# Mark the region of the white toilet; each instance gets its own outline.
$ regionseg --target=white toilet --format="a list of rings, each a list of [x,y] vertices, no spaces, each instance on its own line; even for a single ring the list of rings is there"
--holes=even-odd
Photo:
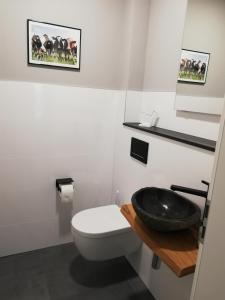
[[[78,213],[72,218],[72,232],[75,243],[82,256],[89,260],[96,261],[110,259],[126,255],[135,251],[140,247],[141,241],[133,231],[131,227],[125,218],[121,213],[119,207],[115,205],[109,205],[85,210]]]

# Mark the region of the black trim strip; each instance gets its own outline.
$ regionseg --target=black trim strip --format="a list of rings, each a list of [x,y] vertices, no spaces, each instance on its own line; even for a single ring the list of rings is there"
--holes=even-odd
[[[216,145],[216,141],[203,138],[187,134],[182,133],[175,131],[161,128],[157,127],[141,127],[140,128],[139,123],[131,122],[126,122],[122,125],[152,134],[167,138],[173,140],[186,144],[193,146],[213,152],[215,152]]]

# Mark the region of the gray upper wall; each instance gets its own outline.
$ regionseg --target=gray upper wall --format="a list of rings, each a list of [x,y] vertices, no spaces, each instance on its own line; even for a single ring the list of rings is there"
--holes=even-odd
[[[112,89],[118,89],[125,88],[128,63],[126,63],[127,55],[127,28],[129,0],[66,0],[62,1],[44,0],[21,0],[17,1],[11,0],[1,0],[0,9],[0,38],[1,42],[0,69],[0,79],[7,80],[18,80],[70,85],[88,87]],[[82,32],[81,67],[80,72],[57,69],[32,67],[27,65],[27,43],[26,20],[30,19],[62,25],[81,28]]]
[[[129,0],[128,11],[129,11],[128,15],[129,17],[127,23],[127,47],[128,55],[127,78],[127,88],[130,90],[143,90],[145,64],[148,32],[150,9],[150,4],[151,0]]]
[[[151,0],[150,3],[149,29],[147,39],[146,57],[144,81],[143,89],[146,91],[176,91],[176,86],[180,55],[185,17],[187,2],[189,0],[172,0],[168,1],[162,0]]]
[[[184,95],[197,96],[220,97],[224,97],[225,89],[225,0],[189,0],[184,32],[183,48],[197,51],[210,53],[210,59],[206,83],[205,85],[198,85],[179,83],[177,89],[178,94]]]
[[[0,63],[0,79],[7,80],[18,80],[49,83],[98,88],[161,91],[175,91],[176,87],[178,68],[183,31],[187,0],[90,0],[72,0],[56,1],[50,0],[46,1],[22,0],[17,1],[9,0],[1,0],[0,9],[0,37],[4,44],[1,48]],[[82,28],[81,72],[75,71],[27,66],[27,44],[26,19],[31,19],[68,26]]]
[[[157,91],[175,91],[176,87],[178,70],[182,41],[186,10],[188,0],[172,0],[168,1],[162,0],[128,0],[129,3],[128,8],[127,35],[127,39],[129,63],[127,66],[127,89],[132,90]]]

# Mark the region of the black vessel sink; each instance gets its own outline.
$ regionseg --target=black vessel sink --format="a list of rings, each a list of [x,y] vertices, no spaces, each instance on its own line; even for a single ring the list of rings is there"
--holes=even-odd
[[[142,189],[141,189],[134,193],[131,200],[132,204],[137,215],[143,222],[147,226],[152,229],[159,231],[164,232],[178,231],[186,229],[200,222],[201,213],[200,208],[195,204],[189,200],[182,196],[170,190],[153,187],[147,187]]]

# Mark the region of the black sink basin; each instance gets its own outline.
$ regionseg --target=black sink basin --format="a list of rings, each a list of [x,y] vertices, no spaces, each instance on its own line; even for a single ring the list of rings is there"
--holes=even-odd
[[[159,231],[164,232],[178,231],[186,229],[200,222],[201,213],[200,208],[195,204],[189,200],[182,196],[170,190],[152,187],[147,187],[142,189],[141,189],[134,193],[131,200],[132,204],[137,215],[149,228]]]

